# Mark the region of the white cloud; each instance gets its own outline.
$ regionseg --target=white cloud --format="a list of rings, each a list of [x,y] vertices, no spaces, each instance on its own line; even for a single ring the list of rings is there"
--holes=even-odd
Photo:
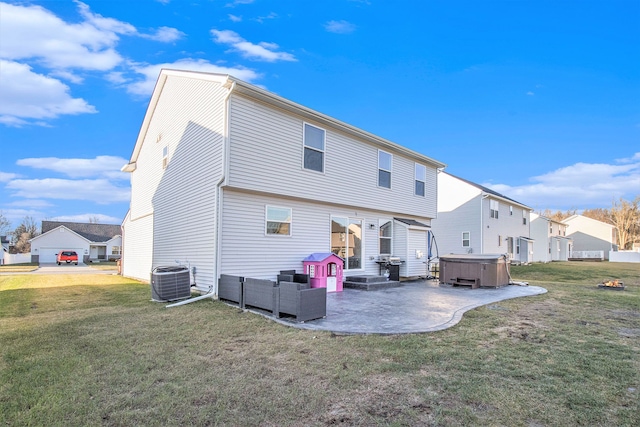
[[[0,93],[0,121],[8,125],[20,125],[28,123],[29,119],[46,119],[55,118],[61,115],[88,113],[95,113],[97,109],[80,98],[74,98],[69,95],[69,87],[60,81],[40,74],[34,73],[29,66],[15,62],[0,60],[0,68],[2,72],[2,80],[12,84],[3,84]]]
[[[270,62],[281,61],[298,61],[292,54],[285,52],[280,52],[276,50],[279,46],[273,43],[262,42],[258,44],[251,43],[242,38],[235,32],[231,30],[220,30],[212,29],[211,33],[216,43],[230,45],[233,49],[241,54],[245,58]]]
[[[356,27],[355,25],[347,21],[343,20],[337,21],[333,20],[327,22],[324,27],[325,27],[326,31],[339,34],[347,34],[351,33],[355,31]]]
[[[234,7],[238,5],[250,4],[254,2],[256,0],[235,0],[231,2],[226,4],[225,6],[228,7]]]
[[[44,208],[53,206],[53,204],[49,202],[44,200],[33,199],[24,200],[14,201],[7,204],[7,206],[16,207],[39,208]]]
[[[534,92],[530,91],[529,91],[525,94],[529,96],[534,96],[535,94]]]
[[[261,23],[262,23],[266,20],[275,19],[279,16],[274,12],[270,12],[269,14],[265,16],[261,16],[256,18],[254,18],[254,21]]]
[[[33,199],[50,199],[91,201],[100,204],[106,204],[129,201],[130,195],[130,189],[128,187],[121,187],[114,185],[109,179],[96,179],[72,180],[64,179],[47,178],[43,179],[20,179],[12,181],[7,184],[6,188],[13,191],[12,196]]]
[[[258,73],[250,69],[239,67],[229,67],[213,64],[205,60],[184,59],[171,63],[167,63],[148,65],[132,65],[135,71],[143,76],[143,80],[137,81],[127,85],[127,92],[137,95],[146,96],[152,93],[159,74],[161,69],[173,69],[228,74],[248,82],[252,82],[260,77]]]
[[[7,182],[18,177],[18,175],[14,173],[9,173],[1,172],[0,170],[0,182]]]
[[[83,214],[73,215],[68,215],[58,216],[51,218],[52,221],[71,222],[80,222],[87,223],[93,220],[97,220],[101,224],[116,224],[118,225],[122,223],[122,219],[102,214],[90,213]]]
[[[34,59],[49,68],[55,69],[76,68],[88,70],[110,70],[121,62],[122,58],[113,48],[118,39],[118,31],[130,31],[126,25],[117,21],[88,15],[85,4],[80,3],[80,7],[85,17],[91,17],[91,22],[84,22],[77,24],[66,23],[49,11],[39,6],[21,6],[3,3],[0,18],[0,58],[17,61],[21,60]]]
[[[141,37],[161,42],[167,43],[176,41],[184,37],[186,34],[174,28],[166,27],[163,26],[157,29],[155,33],[150,35],[141,35]]]
[[[25,166],[37,169],[48,170],[64,174],[72,178],[100,177],[104,177],[112,179],[129,179],[128,175],[120,171],[122,165],[126,164],[127,160],[121,157],[104,155],[106,156],[98,156],[93,159],[69,158],[58,158],[54,157],[38,158],[30,158],[20,159],[15,163],[20,166]]]
[[[584,163],[580,162],[542,175],[531,178],[532,184],[517,186],[511,186],[503,184],[481,184],[507,196],[526,204],[535,209],[584,209],[610,206],[613,200],[617,200],[621,197],[631,200],[640,194],[640,157],[637,152],[626,164]]]
[[[229,19],[233,22],[241,22],[242,20],[242,16],[237,16],[232,14],[228,14]]]

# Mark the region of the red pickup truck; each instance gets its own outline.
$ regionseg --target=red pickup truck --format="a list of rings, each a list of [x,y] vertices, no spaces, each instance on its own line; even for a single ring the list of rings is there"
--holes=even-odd
[[[76,252],[74,251],[61,251],[57,254],[56,259],[57,263],[59,266],[62,262],[66,262],[68,264],[73,262],[76,265],[78,265],[78,256]]]

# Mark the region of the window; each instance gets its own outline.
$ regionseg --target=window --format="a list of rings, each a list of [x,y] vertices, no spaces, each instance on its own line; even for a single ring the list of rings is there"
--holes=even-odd
[[[520,239],[517,239],[516,246],[516,254],[520,254]]]
[[[286,208],[267,206],[266,209],[266,235],[274,235],[291,236],[292,208]]]
[[[378,151],[378,186],[387,188],[391,188],[391,181],[392,159],[392,155],[383,151]]]
[[[502,236],[499,235],[498,238],[498,246],[502,246]]]
[[[522,221],[523,225],[526,225],[527,223],[527,217],[526,210],[522,210]]]
[[[303,167],[306,169],[312,170],[320,172],[324,172],[325,137],[325,130],[319,128],[306,123],[304,125],[304,142]]]
[[[165,170],[168,164],[168,146],[166,146],[163,148],[162,159],[162,166]]]
[[[390,255],[392,254],[392,221],[386,221],[382,220],[379,229],[379,254]]]
[[[510,206],[509,209],[510,216],[514,215],[513,214],[513,206]]]
[[[364,247],[363,242],[363,225],[361,219],[342,217],[331,217],[331,251],[344,259],[344,270],[351,270],[363,268],[363,251]]]
[[[493,218],[498,219],[499,206],[499,202],[495,200],[490,200],[490,217]]]
[[[462,246],[465,247],[470,247],[470,232],[463,232],[462,235]]]
[[[426,166],[415,163],[415,195],[420,196],[425,196],[426,180]]]
[[[112,246],[112,255],[121,255],[121,246]]]

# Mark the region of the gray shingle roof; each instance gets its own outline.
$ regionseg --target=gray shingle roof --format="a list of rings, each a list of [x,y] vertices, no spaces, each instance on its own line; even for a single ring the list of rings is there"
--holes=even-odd
[[[412,226],[417,226],[421,227],[432,228],[428,225],[412,219],[402,218],[395,217],[394,219],[407,225]]]
[[[475,187],[486,193],[511,201],[522,206],[528,207],[527,205],[517,201],[513,199],[495,191],[491,189],[481,185],[465,179],[455,175],[453,175],[447,172],[443,172],[462,181]]]
[[[105,242],[122,233],[120,225],[106,224],[69,222],[49,221],[42,221],[42,232],[43,234],[60,226],[64,226],[92,242]]]

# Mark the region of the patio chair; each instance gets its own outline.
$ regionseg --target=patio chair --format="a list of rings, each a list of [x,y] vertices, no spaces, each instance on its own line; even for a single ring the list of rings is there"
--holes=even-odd
[[[326,317],[326,288],[310,288],[309,283],[302,283],[282,281],[279,285],[279,294],[278,305],[276,315],[279,319],[281,313],[289,314],[295,317],[296,321],[302,322],[315,319]]]
[[[243,293],[242,298],[243,302],[242,307],[244,308],[247,306],[264,309],[275,313],[278,300],[278,288],[275,281],[261,279],[245,278],[243,285]]]
[[[230,301],[236,303],[240,306],[242,306],[243,283],[244,279],[243,277],[221,274],[218,285],[218,298],[221,300]]]

